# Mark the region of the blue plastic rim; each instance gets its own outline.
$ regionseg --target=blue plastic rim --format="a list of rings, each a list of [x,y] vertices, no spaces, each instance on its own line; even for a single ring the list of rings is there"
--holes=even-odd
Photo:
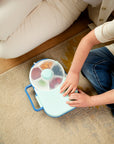
[[[43,110],[43,107],[37,108],[39,109],[35,108],[35,107],[29,94],[27,90],[29,88],[33,86],[30,84],[29,85],[25,87],[25,91],[30,102],[32,106],[35,111],[39,111]]]

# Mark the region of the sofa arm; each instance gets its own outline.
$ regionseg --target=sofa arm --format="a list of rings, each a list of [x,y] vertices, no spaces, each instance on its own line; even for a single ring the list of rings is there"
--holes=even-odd
[[[27,15],[42,1],[40,0],[3,0],[1,1],[0,2],[0,40],[6,40],[19,26],[24,20]]]

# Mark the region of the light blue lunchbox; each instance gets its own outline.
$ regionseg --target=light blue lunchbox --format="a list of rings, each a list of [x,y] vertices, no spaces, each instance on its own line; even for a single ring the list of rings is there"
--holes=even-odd
[[[75,107],[71,107],[65,102],[69,100],[68,95],[65,98],[60,92],[60,88],[65,80],[66,76],[65,72],[61,64],[58,62],[54,60],[50,59],[44,59],[35,63],[30,70],[29,76],[30,82],[30,83],[32,83],[25,87],[25,91],[29,99],[32,106],[35,111],[39,111],[44,110],[44,112],[48,115],[52,117],[59,117],[69,112],[74,109],[75,109]],[[36,94],[35,97],[40,107],[41,108],[36,109],[27,90],[27,89],[31,87],[33,87],[34,90]]]

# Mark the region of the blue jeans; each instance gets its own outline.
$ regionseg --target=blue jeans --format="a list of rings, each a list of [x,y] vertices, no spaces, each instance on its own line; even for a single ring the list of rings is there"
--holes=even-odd
[[[91,50],[82,68],[82,73],[90,82],[96,90],[97,93],[100,94],[101,94],[112,89],[114,89],[114,57],[110,51],[105,47],[100,47],[102,48],[96,48],[98,49]],[[111,110],[114,116],[114,104],[108,104],[107,106],[111,108],[113,110]]]

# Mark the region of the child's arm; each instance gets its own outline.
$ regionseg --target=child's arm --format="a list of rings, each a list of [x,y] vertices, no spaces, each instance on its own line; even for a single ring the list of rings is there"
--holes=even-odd
[[[100,43],[97,39],[95,35],[95,33],[93,29],[91,32],[90,32],[83,38],[82,39],[79,44],[74,56],[72,63],[72,64],[69,71],[66,79],[61,88],[61,92],[60,90],[61,93],[64,92],[65,89],[66,91],[64,94],[65,97],[68,93],[73,92],[76,90],[79,80],[79,74],[84,63],[88,55],[90,50],[91,50],[93,46]]]

